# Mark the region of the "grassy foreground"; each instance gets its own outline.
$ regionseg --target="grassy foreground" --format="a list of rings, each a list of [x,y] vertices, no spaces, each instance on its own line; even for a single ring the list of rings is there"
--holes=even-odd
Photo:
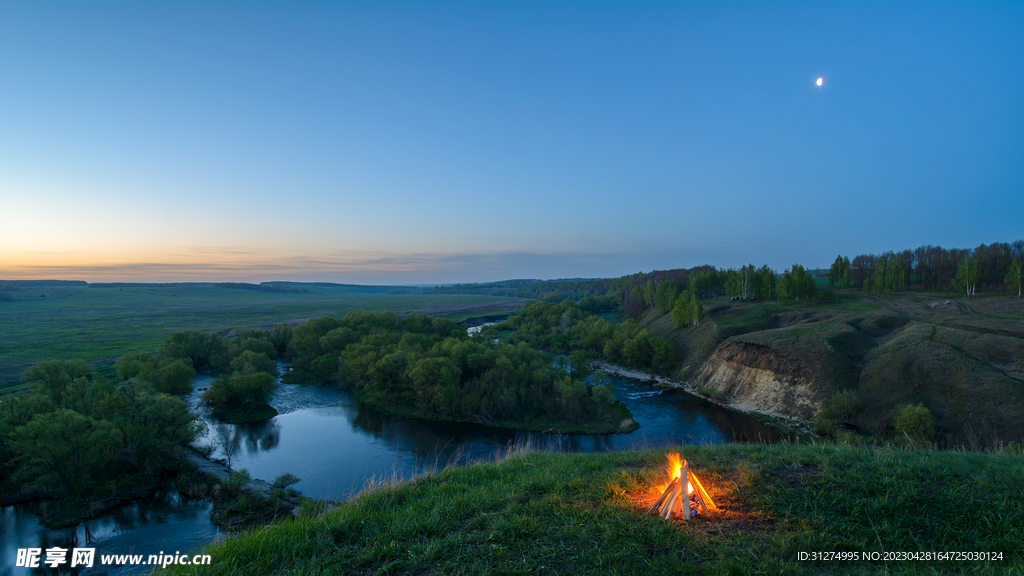
[[[593,454],[512,453],[501,462],[447,470],[408,482],[380,486],[322,516],[301,518],[270,525],[207,547],[213,566],[172,568],[170,573],[253,574],[674,574],[932,573],[1024,574],[1024,456],[817,445],[731,445],[680,448],[723,511],[713,517],[684,524],[641,515],[666,481],[664,450]],[[799,553],[832,551],[867,553],[1002,552],[1002,561],[918,560],[799,561]]]

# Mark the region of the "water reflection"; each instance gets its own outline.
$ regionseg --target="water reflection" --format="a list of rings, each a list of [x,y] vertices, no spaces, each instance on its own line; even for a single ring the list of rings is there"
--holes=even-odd
[[[4,576],[71,574],[107,574],[123,576],[148,572],[149,566],[99,566],[102,554],[157,554],[164,550],[168,552],[194,550],[217,538],[219,533],[209,520],[211,504],[204,500],[186,500],[173,491],[166,491],[122,507],[100,518],[85,521],[74,527],[61,529],[48,529],[39,522],[39,515],[44,505],[28,504],[4,507],[0,511],[0,556]],[[42,548],[44,560],[46,548],[58,547],[69,550],[66,563],[55,569],[42,565],[37,568],[16,567],[17,548]],[[75,548],[97,548],[93,570],[70,566],[71,550]]]
[[[235,425],[233,435],[244,439],[245,453],[232,455],[232,468],[247,468],[253,477],[269,481],[288,471],[302,479],[296,487],[312,498],[344,499],[361,490],[369,480],[415,475],[429,469],[495,458],[513,446],[529,445],[534,450],[577,452],[595,452],[685,444],[717,444],[740,440],[777,441],[777,432],[742,414],[733,412],[678,390],[667,390],[611,377],[616,396],[630,408],[641,427],[631,434],[607,434],[595,435],[525,432],[465,423],[437,422],[393,416],[354,401],[351,394],[334,389],[280,385],[270,403],[281,413],[268,421]],[[315,398],[315,406],[310,406],[310,398]]]
[[[777,441],[779,434],[755,420],[677,390],[665,390],[612,377],[616,396],[630,408],[641,428],[631,434],[590,435],[525,432],[465,423],[435,422],[393,416],[354,401],[350,394],[328,387],[281,385],[274,391],[271,403],[280,413],[270,420],[233,425],[219,424],[198,406],[198,390],[187,400],[210,424],[207,435],[198,443],[219,446],[213,456],[224,457],[225,445],[232,453],[231,464],[234,469],[247,468],[253,478],[271,481],[287,471],[302,479],[295,487],[312,498],[340,500],[350,497],[372,482],[384,479],[401,478],[450,465],[494,459],[512,447],[528,445],[536,451],[595,452],[685,444],[717,444],[740,440]],[[149,501],[126,506],[102,518],[65,530],[49,530],[39,524],[35,507],[21,506],[4,508],[0,531],[3,566],[13,567],[18,547],[70,547],[89,541],[111,554],[147,554],[191,550],[214,539],[219,534],[209,519],[210,503],[181,500],[176,493],[165,493]],[[7,568],[0,575],[57,574],[47,567],[36,573],[22,568]],[[110,574],[144,573],[143,567],[122,567]],[[207,387],[212,379],[198,377],[195,388]]]
[[[245,423],[235,426],[236,434],[245,440],[246,449],[250,453],[255,453],[261,451],[267,451],[277,446],[280,440],[280,428],[275,420],[273,418],[262,421]]]

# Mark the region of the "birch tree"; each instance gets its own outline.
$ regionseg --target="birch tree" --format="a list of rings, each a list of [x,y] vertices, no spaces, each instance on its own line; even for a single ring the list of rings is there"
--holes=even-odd
[[[971,255],[967,252],[964,252],[963,259],[959,264],[957,273],[952,282],[955,291],[964,293],[967,298],[975,295],[977,283],[983,278],[983,271],[980,258],[976,255]]]
[[[703,318],[704,312],[703,307],[699,300],[688,290],[684,290],[677,298],[673,307],[672,313],[674,326],[677,328],[687,325],[697,326]]]

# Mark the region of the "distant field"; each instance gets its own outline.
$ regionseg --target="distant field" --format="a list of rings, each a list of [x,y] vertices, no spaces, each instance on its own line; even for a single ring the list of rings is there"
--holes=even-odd
[[[82,288],[42,287],[18,291],[16,301],[0,301],[0,385],[18,382],[21,371],[40,360],[53,358],[86,360],[102,369],[109,367],[114,359],[126,353],[155,350],[166,335],[178,329],[227,330],[237,327],[268,327],[283,321],[296,322],[327,315],[339,316],[357,310],[389,310],[397,313],[416,312],[445,317],[458,321],[471,317],[501,314],[522,305],[522,299],[472,295],[356,294],[351,287],[307,286],[308,292],[280,293],[224,288],[187,286],[171,287]]]

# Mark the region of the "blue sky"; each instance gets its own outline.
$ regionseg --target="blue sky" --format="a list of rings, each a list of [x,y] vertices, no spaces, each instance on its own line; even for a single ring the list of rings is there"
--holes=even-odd
[[[517,278],[600,277],[710,263],[724,268],[746,264],[827,266],[835,257],[933,244],[959,248],[1024,237],[1024,3],[541,3],[4,2],[0,9],[0,278],[77,278],[89,280],[319,280],[366,283],[429,283]]]

